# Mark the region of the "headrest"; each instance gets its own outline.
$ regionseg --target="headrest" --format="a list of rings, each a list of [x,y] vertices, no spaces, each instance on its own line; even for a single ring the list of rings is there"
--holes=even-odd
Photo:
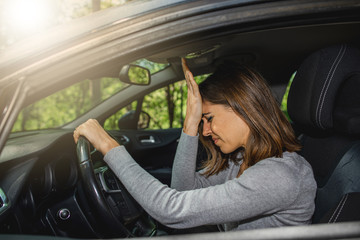
[[[360,53],[359,49],[344,44],[334,46],[320,50],[312,54],[302,63],[297,72],[289,91],[288,100],[288,112],[290,117],[294,124],[306,132],[316,131],[335,132],[350,135],[360,135]]]

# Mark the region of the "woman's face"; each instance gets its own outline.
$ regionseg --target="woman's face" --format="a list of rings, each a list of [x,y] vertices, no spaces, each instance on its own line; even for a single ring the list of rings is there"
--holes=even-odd
[[[203,113],[203,136],[210,136],[215,145],[219,147],[223,153],[227,154],[232,152],[242,146],[245,146],[250,133],[250,129],[246,123],[231,109],[219,104],[212,104],[207,101],[203,101],[202,107]]]

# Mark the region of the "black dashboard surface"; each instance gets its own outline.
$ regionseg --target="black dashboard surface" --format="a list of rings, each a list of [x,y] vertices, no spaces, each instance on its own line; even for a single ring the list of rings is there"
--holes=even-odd
[[[0,155],[0,164],[10,160],[17,159],[42,151],[50,147],[52,144],[65,135],[68,135],[73,132],[69,130],[68,131],[64,130],[43,130],[41,131],[35,131],[19,133],[12,133],[9,137],[3,150]],[[74,147],[75,145],[74,141],[73,143]]]
[[[0,229],[2,233],[29,233],[29,229],[34,227],[39,221],[42,211],[46,205],[52,204],[59,199],[64,198],[65,193],[74,189],[77,181],[76,146],[73,140],[71,131],[57,130],[40,131],[11,134],[0,156],[0,189],[3,194],[0,207],[0,220],[1,224]],[[35,224],[22,224],[30,222]]]

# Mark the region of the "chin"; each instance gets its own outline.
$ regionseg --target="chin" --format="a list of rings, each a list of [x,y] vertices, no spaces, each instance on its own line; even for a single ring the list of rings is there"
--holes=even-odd
[[[220,150],[223,154],[230,154],[240,149],[241,147],[242,146],[237,147],[227,146],[218,146]]]
[[[221,152],[225,154],[229,154],[236,150],[237,149],[230,149],[225,147],[224,149],[224,147],[220,147]]]

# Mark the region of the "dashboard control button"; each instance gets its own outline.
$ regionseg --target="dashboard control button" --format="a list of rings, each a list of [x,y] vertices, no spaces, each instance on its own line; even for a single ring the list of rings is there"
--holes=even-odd
[[[71,215],[69,210],[65,208],[64,209],[60,209],[58,212],[58,217],[63,220],[66,220],[70,218],[70,214]]]

